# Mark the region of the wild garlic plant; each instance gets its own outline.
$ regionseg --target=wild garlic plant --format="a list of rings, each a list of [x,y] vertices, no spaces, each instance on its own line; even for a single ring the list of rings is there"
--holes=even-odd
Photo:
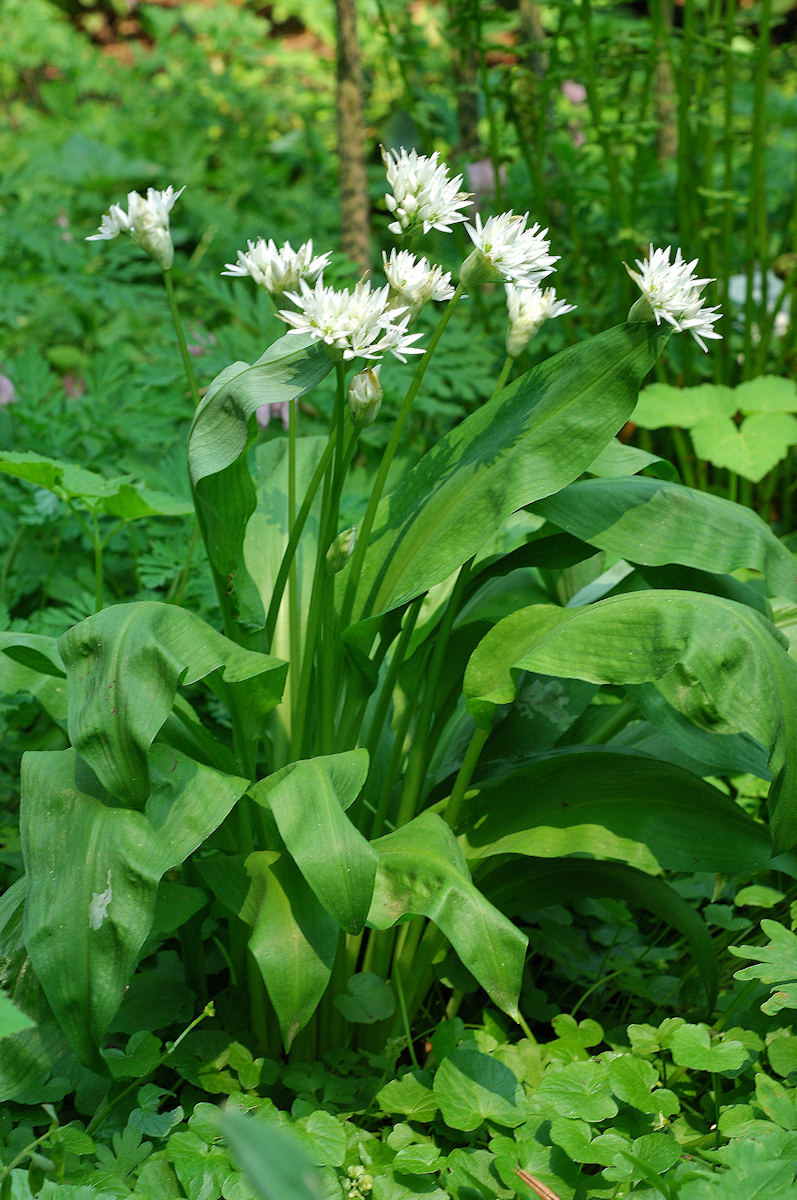
[[[513,211],[468,222],[469,199],[436,155],[385,151],[392,233],[419,236],[463,222],[474,247],[454,278],[404,247],[383,256],[384,284],[369,280],[337,291],[323,281],[330,254],[258,239],[225,270],[271,292],[287,330],[255,363],[232,362],[200,396],[174,301],[169,213],[179,193],[150,191],[105,215],[97,239],[127,234],[162,266],[196,410],[187,440],[195,512],[218,596],[218,629],[178,605],[144,602],[107,607],[54,639],[8,633],[0,650],[16,664],[15,687],[31,689],[70,736],[71,749],[24,757],[21,819],[25,877],[5,898],[0,930],[18,930],[17,961],[33,963],[19,994],[48,1026],[47,1038],[103,1071],[100,1047],[149,940],[158,896],[177,874],[226,920],[228,974],[209,973],[200,921],[175,916],[167,934],[178,937],[199,1011],[210,993],[245,998],[253,1037],[263,1051],[309,1057],[350,1042],[379,1046],[399,1034],[413,1058],[417,1015],[428,1005],[451,1013],[476,986],[523,1028],[523,970],[530,947],[515,916],[575,896],[618,896],[650,908],[688,939],[710,1007],[717,981],[712,942],[694,910],[665,883],[665,869],[747,870],[797,842],[796,674],[758,590],[727,578],[740,566],[762,571],[770,594],[797,599],[793,557],[754,513],[684,487],[650,456],[614,441],[635,408],[638,388],[673,331],[714,338],[718,309],[705,307],[695,263],[654,248],[633,274],[643,292],[626,322],[558,354],[495,392],[387,491],[388,478],[428,366],[455,307],[486,282],[507,287],[509,365],[541,323],[573,308],[545,285],[556,269],[547,231]],[[356,528],[340,528],[341,501],[362,428],[381,419],[380,361],[390,353],[412,374]],[[771,836],[704,778],[732,769],[771,775]],[[323,436],[302,431],[296,401],[333,371],[337,384],[330,427]],[[255,445],[259,409],[287,404],[288,436]],[[589,590],[566,593],[563,571],[577,563],[593,563]],[[202,686],[227,708],[230,726],[203,724]],[[423,304],[444,305],[426,346],[412,325]],[[42,1045],[24,1030],[3,1044],[31,1062]]]

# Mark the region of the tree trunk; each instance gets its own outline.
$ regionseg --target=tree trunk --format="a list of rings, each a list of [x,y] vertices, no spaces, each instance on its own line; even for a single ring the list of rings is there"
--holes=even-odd
[[[371,263],[370,230],[370,216],[364,143],[362,77],[356,23],[356,0],[336,0],[337,34],[337,94],[336,98],[340,204],[343,251],[365,272],[369,272]]]

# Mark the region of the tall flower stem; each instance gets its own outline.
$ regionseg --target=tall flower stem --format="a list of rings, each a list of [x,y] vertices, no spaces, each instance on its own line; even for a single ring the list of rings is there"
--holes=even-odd
[[[464,284],[460,281],[442,314],[439,322],[430,339],[426,352],[419,361],[413,378],[395,423],[392,434],[384,453],[371,493],[365,514],[358,528],[354,552],[349,568],[349,574],[341,610],[340,628],[344,630],[350,622],[355,602],[357,587],[377,509],[383,493],[389,471],[397,451],[416,396],[432,356],[453,312],[464,292]]]
[[[515,360],[511,355],[507,355],[504,362],[498,377],[494,388],[490,398],[491,399],[499,393],[503,389],[507,382],[514,364]]]
[[[171,314],[184,369],[195,409],[200,404],[200,397],[196,378],[188,349],[174,290],[171,267],[162,271]]]
[[[300,640],[296,559],[292,553],[289,562],[288,595],[289,660],[291,665],[289,669],[287,707],[290,719],[293,709],[292,701],[300,659]],[[288,472],[287,505],[288,529],[293,531],[296,521],[296,461],[298,416],[296,403],[291,401],[288,406],[289,418],[288,441]]]
[[[300,539],[319,487],[324,478],[335,447],[338,430],[334,429],[313,473],[304,498],[290,532],[289,539],[280,564],[274,586],[265,625],[268,644],[272,642],[285,587]]]

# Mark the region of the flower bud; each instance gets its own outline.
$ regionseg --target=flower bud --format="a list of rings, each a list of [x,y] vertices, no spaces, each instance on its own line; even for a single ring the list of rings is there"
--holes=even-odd
[[[352,527],[339,534],[329,547],[326,553],[326,567],[329,574],[334,575],[341,571],[345,566],[353,552],[356,538],[356,527]]]
[[[383,395],[383,391],[378,377],[380,366],[368,368],[353,376],[349,384],[347,396],[352,423],[358,428],[363,428],[373,423],[377,416],[380,408]]]

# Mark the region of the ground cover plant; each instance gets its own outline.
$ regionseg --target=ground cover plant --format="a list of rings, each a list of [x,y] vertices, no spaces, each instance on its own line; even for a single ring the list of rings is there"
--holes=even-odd
[[[796,1062],[794,1030],[795,666],[788,647],[797,582],[792,552],[750,508],[682,483],[706,483],[685,453],[676,464],[615,437],[699,389],[638,388],[658,364],[721,345],[713,284],[674,247],[645,246],[605,267],[608,295],[633,292],[608,329],[560,348],[588,300],[558,283],[570,268],[556,235],[520,212],[476,208],[445,160],[390,144],[382,150],[385,250],[370,281],[358,280],[311,223],[290,244],[228,230],[216,280],[182,259],[181,212],[206,212],[200,184],[106,195],[95,246],[64,244],[125,284],[117,299],[141,295],[123,344],[80,359],[84,403],[64,406],[58,362],[22,352],[36,407],[8,404],[1,467],[16,508],[2,580],[8,612],[0,642],[8,788],[0,924],[0,1183],[5,1195],[214,1197],[404,1196],[687,1197],[794,1194]],[[757,380],[711,392],[726,414],[789,416],[787,385]],[[152,410],[152,444],[126,428],[139,402]],[[141,330],[160,348],[125,370]],[[487,319],[486,340],[469,345],[467,311]],[[96,417],[101,410],[121,447],[117,465]],[[461,380],[463,405],[433,398]],[[13,775],[24,749],[19,814]],[[29,534],[55,528],[55,545]]]

